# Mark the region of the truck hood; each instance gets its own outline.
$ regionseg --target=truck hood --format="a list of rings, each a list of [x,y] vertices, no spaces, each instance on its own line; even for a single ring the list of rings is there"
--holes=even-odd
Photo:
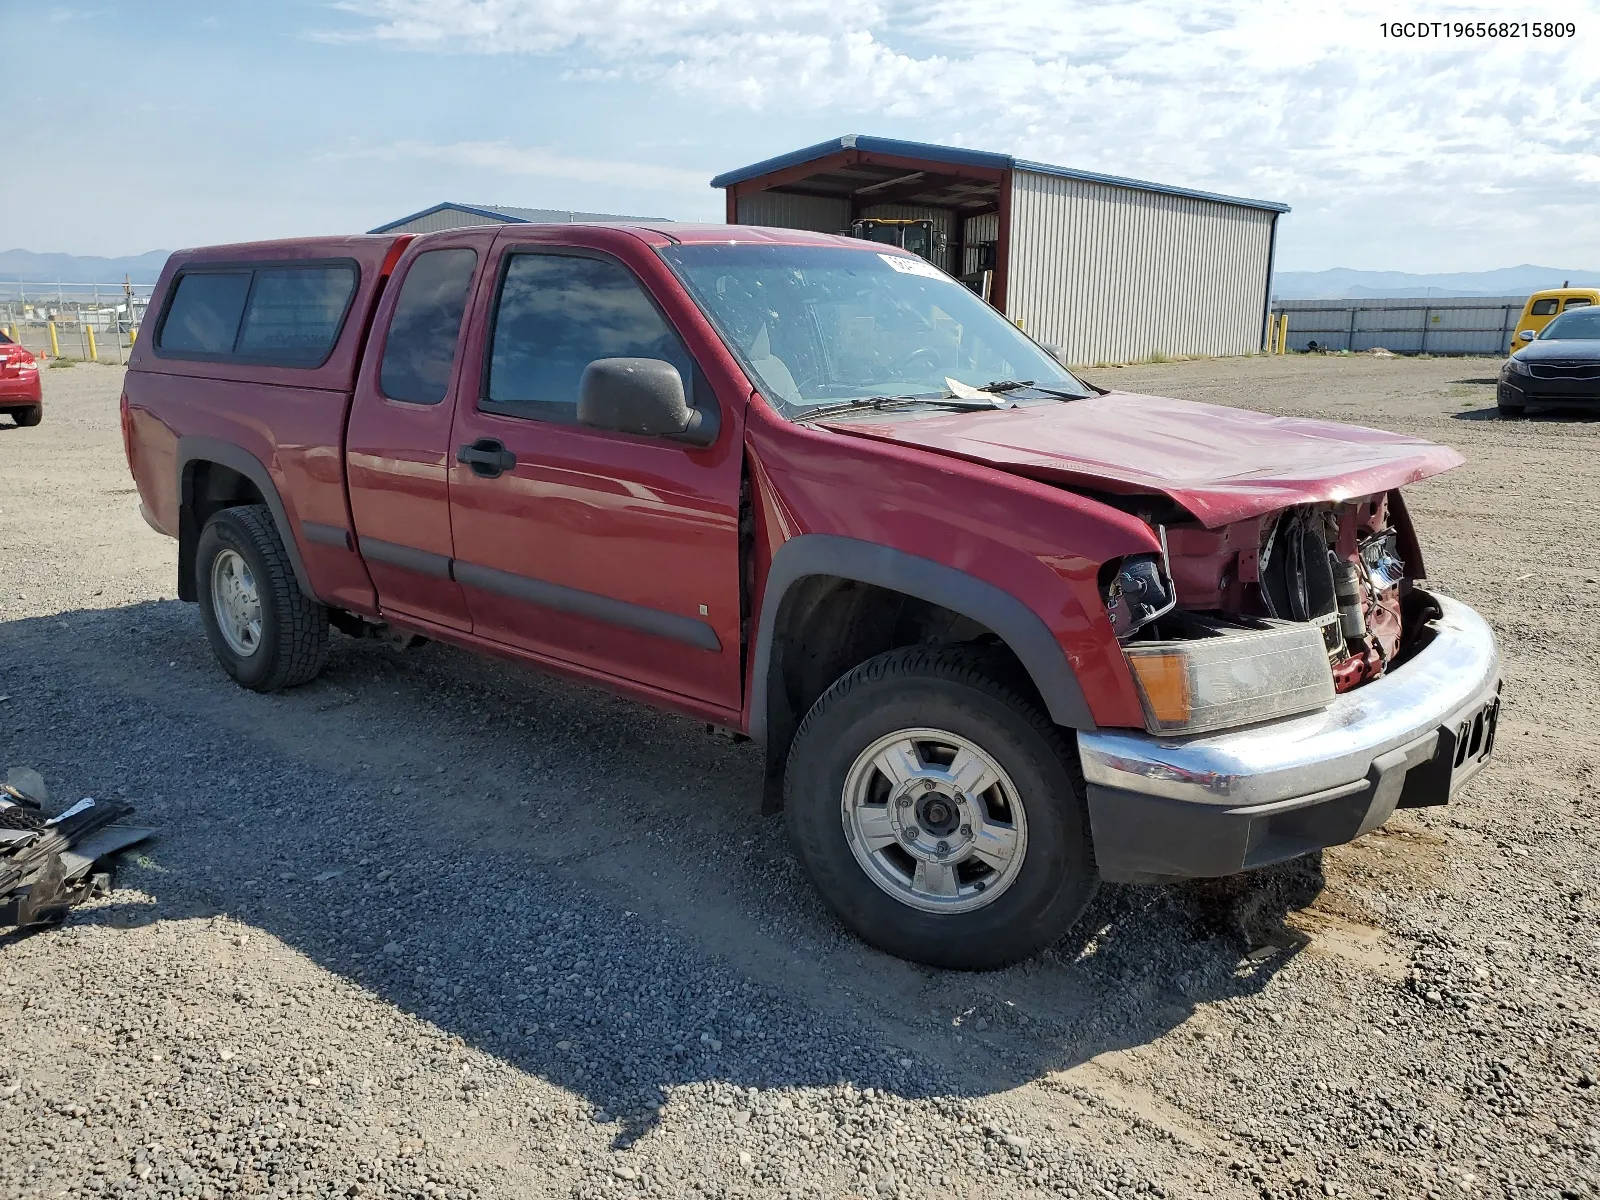
[[[1319,420],[1268,415],[1244,409],[1114,391],[1085,399],[1005,410],[835,419],[820,423],[838,433],[909,445],[985,464],[1042,481],[1112,493],[1165,495],[1210,528],[1297,504],[1343,500],[1390,490],[1446,471],[1465,461],[1455,450],[1423,440],[1369,428]]]

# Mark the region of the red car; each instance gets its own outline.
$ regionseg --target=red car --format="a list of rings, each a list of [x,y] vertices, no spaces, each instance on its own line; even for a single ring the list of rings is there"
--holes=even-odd
[[[880,948],[929,964],[987,968],[1035,953],[1077,920],[1099,879],[1147,881],[1234,873],[1361,836],[1401,806],[1443,805],[1490,757],[1499,706],[1499,655],[1488,625],[1468,607],[1424,587],[1422,556],[1401,489],[1462,461],[1452,450],[1392,433],[1092,388],[953,278],[897,247],[794,230],[642,224],[482,226],[423,235],[282,241],[179,252],[168,261],[126,379],[121,419],[146,521],[179,541],[178,594],[198,609],[219,662],[241,685],[265,692],[311,681],[324,665],[331,633],[421,635],[597,683],[761,742],[767,762],[766,806],[784,810],[796,853],[841,919]]]
[[[4,332],[0,332],[0,413],[9,414],[18,426],[37,426],[42,420],[42,388],[38,364],[33,354],[21,345],[14,342]]]

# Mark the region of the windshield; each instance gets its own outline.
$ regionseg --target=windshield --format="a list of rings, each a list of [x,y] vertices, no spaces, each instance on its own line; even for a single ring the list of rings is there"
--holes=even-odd
[[[1540,340],[1600,340],[1600,307],[1582,307],[1564,313],[1548,324],[1540,335]]]
[[[814,407],[886,397],[950,397],[952,381],[973,389],[1006,382],[1010,396],[1024,383],[1079,398],[1092,392],[974,293],[922,260],[847,247],[701,244],[671,246],[660,251],[758,382],[762,393],[792,418],[801,419]]]

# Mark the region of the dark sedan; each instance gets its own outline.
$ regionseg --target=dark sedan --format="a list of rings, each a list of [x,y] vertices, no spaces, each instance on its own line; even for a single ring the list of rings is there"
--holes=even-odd
[[[1545,326],[1537,338],[1507,360],[1500,373],[1497,396],[1499,411],[1504,415],[1521,415],[1528,406],[1600,408],[1600,307],[1568,310]]]

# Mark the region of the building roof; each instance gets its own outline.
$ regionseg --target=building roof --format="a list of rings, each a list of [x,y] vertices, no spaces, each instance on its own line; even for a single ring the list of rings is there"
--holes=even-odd
[[[386,223],[367,232],[375,234],[386,232],[406,223],[446,210],[454,210],[505,223],[601,223],[636,221],[645,222],[666,222],[669,218],[596,213],[566,210],[537,209],[510,206],[469,204],[457,202],[444,202]]]
[[[993,171],[1020,170],[1145,191],[1205,200],[1284,213],[1291,210],[1286,204],[1234,196],[1085,171],[1017,158],[1010,155],[852,133],[717,175],[711,182],[713,188],[725,188],[851,151]]]

